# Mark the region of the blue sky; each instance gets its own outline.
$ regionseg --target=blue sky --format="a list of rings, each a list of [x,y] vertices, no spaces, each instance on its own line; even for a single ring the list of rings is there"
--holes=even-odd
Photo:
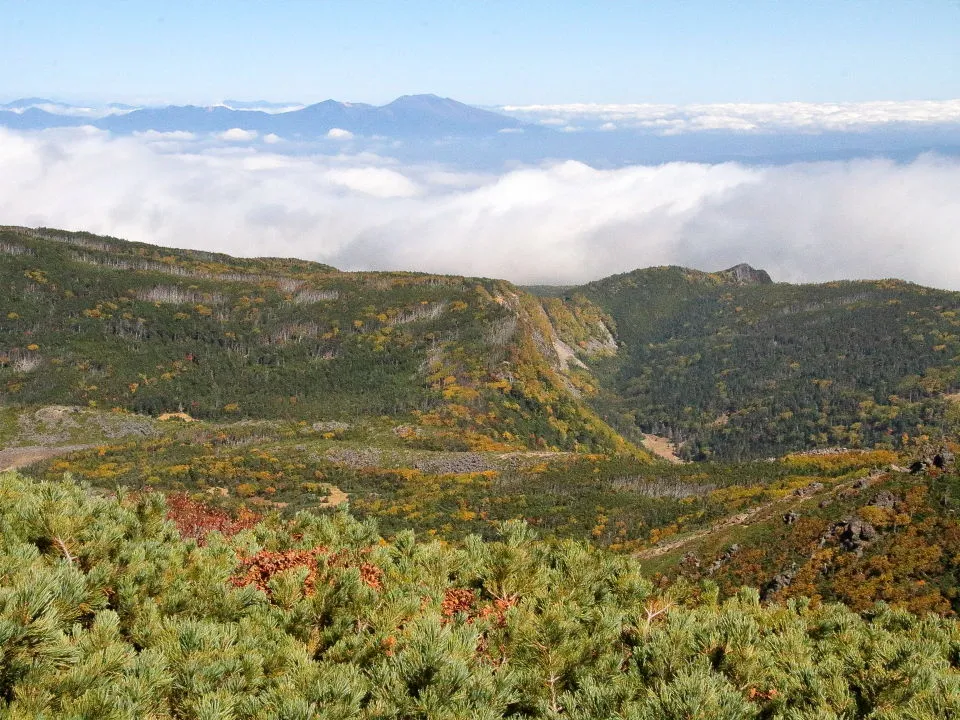
[[[944,99],[960,97],[960,3],[956,0],[805,0],[718,2],[711,0],[588,3],[560,0],[396,1],[94,2],[0,0],[0,99],[39,94],[65,100],[207,102],[223,98],[312,101],[329,98],[380,103],[406,93],[432,92],[479,104],[589,102],[726,102]]]

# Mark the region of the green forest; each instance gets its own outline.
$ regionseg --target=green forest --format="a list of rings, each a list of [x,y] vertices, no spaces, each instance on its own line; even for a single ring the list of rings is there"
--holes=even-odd
[[[0,280],[5,290],[0,311],[0,387],[4,403],[27,407],[54,404],[123,409],[154,416],[174,411],[219,421],[250,419],[305,420],[390,416],[418,428],[424,442],[446,450],[519,449],[631,452],[648,432],[671,440],[685,459],[745,460],[818,447],[899,448],[911,438],[954,432],[960,425],[960,410],[952,398],[960,386],[960,295],[893,280],[797,285],[770,282],[766,274],[706,273],[673,267],[641,270],[573,288],[534,288],[536,296],[504,281],[398,272],[344,273],[322,264],[280,259],[237,259],[211,253],[162,248],[81,233],[13,228],[0,231]]]
[[[409,273],[341,273],[323,265],[290,260],[239,260],[197,251],[176,251],[75,233],[5,231],[0,238],[0,277],[4,290],[0,314],[0,386],[4,402],[25,406],[56,404],[123,409],[154,416],[173,411],[218,420],[265,419],[305,420],[395,416],[417,424],[438,445],[451,449],[516,448],[528,447],[620,451],[628,445],[570,390],[571,384],[541,351],[543,312],[534,298],[517,294],[507,282]]]
[[[645,269],[565,290],[568,305],[595,303],[610,315],[622,352],[595,365],[605,391],[595,404],[624,433],[637,429],[671,437],[688,459],[740,459],[775,456],[803,448],[837,446],[899,448],[904,438],[941,432],[946,425],[955,429],[960,415],[948,396],[960,387],[960,294],[890,280],[798,285],[769,282],[769,278],[740,280],[732,273],[706,273],[675,267]]]

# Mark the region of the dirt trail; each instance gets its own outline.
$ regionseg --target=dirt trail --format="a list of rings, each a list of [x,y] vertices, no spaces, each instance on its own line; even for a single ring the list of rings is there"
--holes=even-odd
[[[320,504],[324,507],[335,507],[343,503],[348,501],[349,497],[346,493],[336,486],[330,485],[328,488],[328,494],[326,499]]]
[[[44,446],[19,447],[0,450],[0,472],[14,470],[61,455],[91,448],[94,445],[67,445],[50,447]]]
[[[672,442],[666,438],[658,435],[643,433],[644,447],[659,457],[675,464],[683,464],[684,462],[675,452],[676,449]]]
[[[774,508],[834,495],[843,490],[851,487],[859,481],[865,481],[864,487],[868,487],[885,474],[876,471],[864,478],[857,478],[826,488],[821,492],[803,496],[792,494],[757,506],[741,513],[724,518],[708,527],[677,539],[657,545],[635,553],[634,557],[640,559],[647,559],[660,556],[731,527],[749,525],[751,520],[763,513]]]

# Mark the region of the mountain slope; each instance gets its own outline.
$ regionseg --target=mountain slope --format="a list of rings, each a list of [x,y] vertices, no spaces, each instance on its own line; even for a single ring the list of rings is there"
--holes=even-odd
[[[151,415],[183,411],[198,417],[223,420],[249,418],[300,420],[392,416],[415,424],[429,441],[452,449],[513,448],[630,450],[629,444],[598,419],[580,397],[548,340],[551,330],[536,299],[502,281],[408,273],[343,273],[325,265],[296,260],[232,258],[219,254],[161,248],[79,233],[11,228],[0,231],[0,281],[5,289],[0,330],[0,399],[21,406],[53,404],[117,407]]]
[[[173,250],[89,235],[9,228],[0,237],[0,280],[9,288],[0,335],[3,400],[30,406],[51,403],[124,407],[149,414],[182,410],[204,417],[296,418],[389,415],[414,417],[457,446],[462,428],[509,447],[608,448],[628,446],[593,411],[638,445],[644,432],[667,437],[686,459],[744,459],[832,445],[898,448],[907,438],[939,433],[958,424],[960,409],[950,395],[960,387],[960,295],[893,280],[799,285],[772,283],[766,273],[742,265],[716,274],[671,267],[640,270],[575,288],[538,290],[539,298],[502,281],[405,273],[342,273],[328,266],[296,260],[231,258],[221,254]]]
[[[594,406],[621,431],[633,436],[639,431],[668,436],[688,459],[764,457],[810,447],[835,445],[896,447],[903,437],[940,431],[953,411],[948,395],[960,387],[960,294],[891,280],[795,285],[772,282],[765,272],[741,265],[716,274],[675,267],[652,268],[619,275],[557,293],[565,307],[575,310],[592,305],[608,318],[619,347],[615,355],[590,363],[603,391]]]
[[[861,611],[880,599],[915,611],[960,612],[960,531],[956,520],[957,474],[934,463],[914,476],[897,468],[931,435],[955,429],[957,294],[893,281],[786,286],[745,265],[710,274],[681,268],[651,268],[572,288],[539,290],[539,297],[499,280],[395,272],[345,273],[323,264],[280,258],[244,259],[53,230],[0,227],[0,445],[17,449],[0,460],[52,481],[70,474],[106,492],[121,486],[193,493],[227,510],[328,513],[345,500],[360,518],[376,518],[393,537],[411,528],[457,542],[472,532],[490,537],[504,521],[523,518],[552,539],[580,538],[639,557],[646,571],[715,582],[725,595],[748,583],[775,600],[800,595],[845,602]],[[687,457],[757,457],[792,448],[831,444],[878,445],[878,450],[790,454],[778,461],[656,464],[629,442],[643,431],[670,435]],[[201,422],[165,423],[167,413]]]
[[[0,712],[11,718],[87,717],[92,718],[274,719],[503,718],[605,720],[616,717],[642,720],[800,718],[949,718],[960,714],[960,684],[956,668],[959,633],[955,620],[916,616],[882,607],[863,617],[841,606],[798,603],[761,607],[753,590],[719,604],[715,596],[657,588],[641,575],[635,562],[574,543],[540,543],[523,523],[508,523],[494,543],[474,537],[460,546],[424,541],[407,532],[390,541],[343,513],[322,519],[304,513],[291,521],[210,513],[183,496],[166,499],[149,492],[93,497],[75,482],[40,483],[0,473],[0,561],[6,582],[0,588],[0,625],[4,633]]]
[[[0,127],[5,127],[17,130],[39,130],[58,127],[75,127],[89,124],[89,120],[80,117],[68,116],[47,112],[38,108],[32,107],[21,112],[6,111],[0,110]]]
[[[789,456],[782,463],[796,472],[830,472],[847,465],[851,471],[832,479],[825,475],[745,511],[733,508],[729,516],[695,532],[678,535],[637,554],[648,570],[695,581],[711,580],[727,595],[746,585],[760,588],[765,599],[782,601],[795,596],[842,603],[864,613],[880,600],[919,613],[934,612],[954,616],[960,609],[960,523],[956,514],[960,503],[960,478],[949,460],[942,469],[932,465],[911,474],[895,465],[878,463],[871,453],[846,453],[804,454]]]

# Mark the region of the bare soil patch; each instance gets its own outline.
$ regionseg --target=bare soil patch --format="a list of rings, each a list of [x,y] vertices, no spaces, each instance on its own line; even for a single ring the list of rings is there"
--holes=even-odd
[[[331,485],[332,486],[328,486],[328,494],[326,499],[320,504],[324,507],[335,507],[345,502],[349,499],[347,494],[339,488]]]
[[[651,434],[643,434],[644,442],[645,447],[659,457],[675,464],[681,464],[685,462],[676,454],[676,447],[671,441],[664,437]]]
[[[40,446],[11,448],[0,450],[0,471],[7,471],[14,470],[61,455],[82,450],[89,449],[93,445],[67,445],[52,447]]]

